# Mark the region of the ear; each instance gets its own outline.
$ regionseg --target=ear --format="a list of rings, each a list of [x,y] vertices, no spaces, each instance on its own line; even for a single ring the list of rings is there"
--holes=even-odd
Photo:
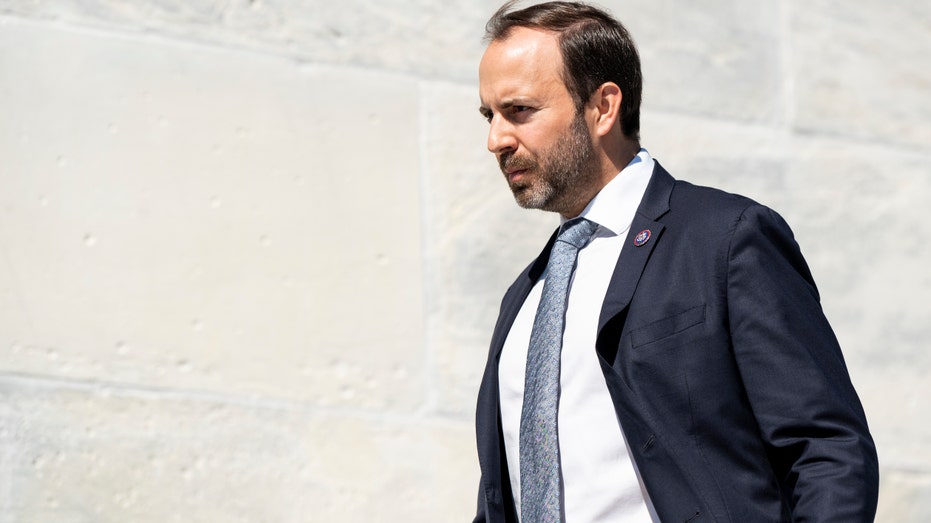
[[[617,124],[619,116],[622,97],[622,93],[618,85],[612,82],[606,82],[597,88],[588,101],[587,108],[590,114],[594,119],[592,127],[593,132],[598,136],[605,136],[614,129]]]

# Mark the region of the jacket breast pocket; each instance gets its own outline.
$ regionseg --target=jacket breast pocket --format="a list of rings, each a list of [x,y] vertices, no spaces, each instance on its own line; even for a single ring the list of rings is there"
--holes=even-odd
[[[651,345],[661,341],[668,340],[674,336],[703,323],[705,319],[706,305],[702,304],[636,328],[631,331],[631,343],[634,348],[647,348]]]

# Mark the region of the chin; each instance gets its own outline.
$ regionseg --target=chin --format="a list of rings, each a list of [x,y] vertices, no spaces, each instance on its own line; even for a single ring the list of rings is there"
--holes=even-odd
[[[538,190],[533,192],[531,188],[527,188],[520,192],[514,191],[514,197],[519,206],[528,209],[551,210],[549,208],[552,203],[552,199],[546,194],[540,194]]]
[[[525,208],[536,208],[536,202],[532,195],[527,194],[526,191],[515,190],[513,194],[515,201],[520,207]]]

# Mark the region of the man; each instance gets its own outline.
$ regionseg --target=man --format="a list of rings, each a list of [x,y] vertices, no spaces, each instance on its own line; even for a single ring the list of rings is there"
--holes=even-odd
[[[862,408],[851,383],[837,341],[821,310],[815,284],[789,228],[776,213],[746,198],[675,180],[639,145],[640,65],[628,31],[605,12],[579,3],[552,2],[517,10],[508,2],[493,16],[486,27],[489,44],[479,67],[481,111],[489,123],[488,143],[519,205],[560,213],[563,224],[538,257],[523,271],[504,297],[478,399],[476,433],[482,474],[476,522],[698,522],[873,521],[878,491],[877,457]]]

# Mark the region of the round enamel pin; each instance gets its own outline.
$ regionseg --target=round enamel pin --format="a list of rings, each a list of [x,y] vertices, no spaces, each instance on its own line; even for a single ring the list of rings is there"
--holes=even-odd
[[[640,232],[635,236],[634,241],[634,246],[638,247],[642,246],[647,243],[651,236],[651,232],[648,228]]]

